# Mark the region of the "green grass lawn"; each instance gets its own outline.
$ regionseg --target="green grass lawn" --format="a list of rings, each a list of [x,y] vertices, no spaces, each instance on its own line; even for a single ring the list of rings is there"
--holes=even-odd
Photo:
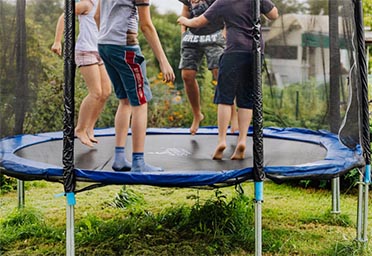
[[[76,194],[75,222],[76,255],[254,255],[254,225],[253,182],[242,183],[245,199],[240,199],[234,187],[230,187],[214,190],[163,188],[147,186],[126,186],[127,194],[122,194],[122,186],[108,186]],[[264,201],[262,206],[263,244],[263,255],[372,255],[371,242],[361,245],[355,242],[356,232],[357,194],[341,194],[341,214],[335,215],[331,214],[331,192],[326,190],[295,188],[284,184],[280,185],[267,181],[264,186]],[[65,197],[54,197],[63,191],[62,184],[40,181],[26,182],[25,207],[23,211],[16,211],[18,203],[16,191],[0,195],[1,206],[0,211],[0,255],[65,255]],[[118,201],[129,203],[119,205]]]

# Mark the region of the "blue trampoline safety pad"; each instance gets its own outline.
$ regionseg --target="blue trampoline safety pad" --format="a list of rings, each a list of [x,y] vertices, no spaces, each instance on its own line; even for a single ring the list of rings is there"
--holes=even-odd
[[[222,160],[212,160],[212,155],[217,144],[218,131],[216,127],[202,127],[195,136],[191,136],[187,128],[149,128],[147,132],[145,150],[145,160],[152,165],[163,167],[165,171],[156,173],[115,172],[111,169],[115,144],[113,128],[99,129],[95,130],[95,135],[99,142],[93,149],[85,147],[76,139],[74,148],[75,174],[77,182],[88,182],[117,185],[126,184],[137,184],[158,186],[175,187],[221,186],[236,184],[253,178],[252,130],[248,132],[246,155],[245,160],[229,160],[236,144],[237,134],[229,134],[227,140],[227,146]],[[361,150],[359,146],[351,150],[339,142],[337,135],[324,131],[315,131],[297,128],[265,128],[263,132],[264,136],[264,170],[267,178],[278,181],[293,179],[327,179],[339,176],[354,168],[365,166]],[[63,137],[62,132],[54,132],[31,135],[21,135],[5,138],[0,141],[1,173],[23,180],[42,180],[63,182],[63,169],[62,165]],[[131,161],[131,137],[129,134],[126,148],[127,158]]]

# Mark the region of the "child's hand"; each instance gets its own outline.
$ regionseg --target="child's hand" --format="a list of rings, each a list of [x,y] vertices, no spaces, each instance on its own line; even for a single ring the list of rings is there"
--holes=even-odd
[[[186,25],[186,23],[188,19],[185,17],[182,16],[177,19],[177,23],[181,25]]]
[[[160,67],[163,74],[163,80],[166,82],[173,82],[175,79],[175,75],[171,66],[169,63],[168,63],[163,66],[161,65]]]
[[[53,52],[59,55],[60,57],[62,53],[62,47],[61,43],[55,42],[54,43],[51,48],[52,52]]]

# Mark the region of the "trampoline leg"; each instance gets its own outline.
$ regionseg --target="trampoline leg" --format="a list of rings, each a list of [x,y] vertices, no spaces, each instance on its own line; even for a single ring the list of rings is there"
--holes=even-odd
[[[263,192],[263,182],[255,182],[255,256],[261,256],[262,254],[262,212]]]
[[[369,192],[370,176],[370,165],[366,165],[365,175],[365,179],[361,176],[359,184],[358,202],[357,217],[357,235],[356,240],[359,242],[366,243],[368,240],[368,226],[368,196]]]
[[[334,214],[338,214],[341,212],[340,207],[340,178],[338,177],[332,179],[332,213]]]
[[[366,183],[364,185],[364,219],[363,226],[364,230],[363,235],[363,241],[366,242],[368,241],[368,208],[369,190],[369,185],[370,184]]]
[[[255,256],[261,256],[262,254],[262,201],[256,201],[255,204]]]
[[[67,200],[66,211],[66,255],[69,256],[73,256],[75,255],[75,251],[74,224],[74,213],[75,197],[74,193],[67,193],[66,196]]]
[[[24,181],[20,180],[17,180],[17,187],[18,203],[18,208],[23,208],[25,205],[25,200],[24,185]]]

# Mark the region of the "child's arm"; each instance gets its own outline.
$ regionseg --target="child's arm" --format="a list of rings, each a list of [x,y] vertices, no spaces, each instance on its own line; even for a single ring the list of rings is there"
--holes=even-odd
[[[170,65],[162,47],[156,30],[152,22],[150,12],[150,6],[138,6],[139,21],[139,25],[141,30],[150,46],[156,57],[159,63],[165,81],[169,82],[170,81],[174,81],[175,77],[172,67]]]
[[[61,44],[63,36],[64,28],[64,13],[62,13],[57,22],[55,36],[54,42],[51,48],[51,50],[55,53],[59,55],[61,55],[62,51],[62,44]],[[78,15],[83,15],[88,14],[92,7],[92,6],[91,2],[87,1],[82,1],[75,4],[75,14]]]
[[[279,16],[278,9],[275,7],[274,7],[267,13],[263,15],[270,20],[274,20],[278,18]]]
[[[64,29],[64,14],[62,14],[59,18],[57,22],[55,36],[54,42],[51,48],[52,51],[60,56],[62,52],[62,45],[61,43],[63,35]]]
[[[96,11],[96,12],[94,16],[94,17],[98,30],[100,29],[100,0],[98,0]]]
[[[181,16],[186,17],[190,17],[190,13],[189,8],[188,6],[184,5],[181,13]],[[181,26],[181,33],[182,35],[185,31],[186,33],[187,27],[183,25],[181,25]]]
[[[181,25],[188,27],[194,27],[194,28],[198,27],[202,27],[206,25],[209,21],[206,19],[204,15],[200,15],[200,16],[192,18],[193,19],[189,19],[187,18],[182,16],[178,18],[177,22]]]

